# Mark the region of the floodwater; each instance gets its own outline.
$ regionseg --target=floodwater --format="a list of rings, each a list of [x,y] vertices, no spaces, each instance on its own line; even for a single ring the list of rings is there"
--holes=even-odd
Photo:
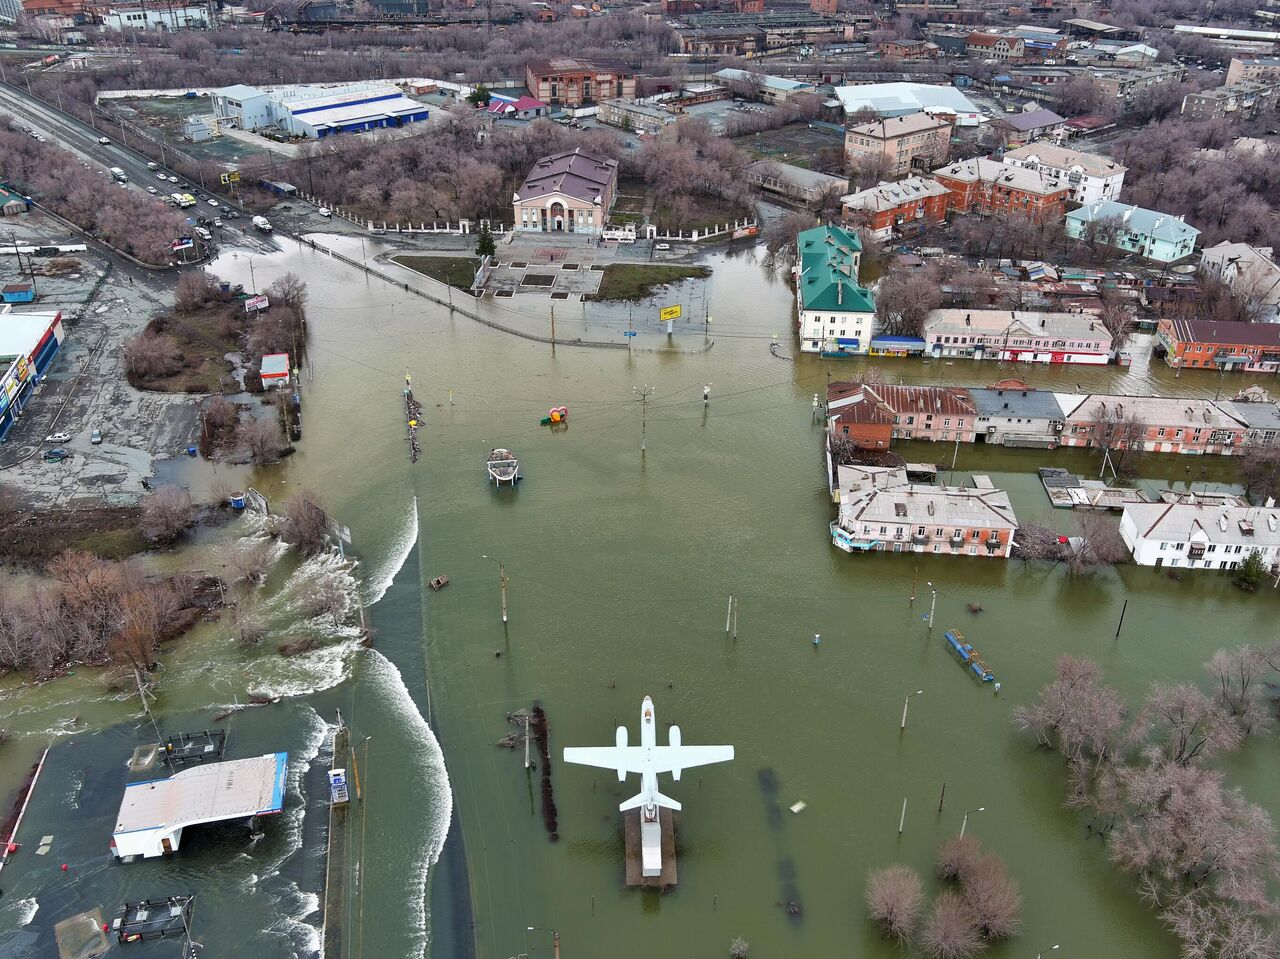
[[[976,807],[967,828],[1007,859],[1024,895],[1024,937],[990,955],[1025,955],[1059,942],[1074,955],[1163,958],[1176,947],[1062,801],[1064,768],[1013,731],[1009,712],[1049,679],[1059,654],[1093,655],[1134,702],[1151,680],[1201,680],[1201,664],[1222,646],[1271,638],[1277,594],[1244,595],[1215,573],[1173,580],[1149,570],[1107,568],[1078,578],[1048,566],[925,556],[850,557],[833,549],[812,395],[860,366],[773,356],[773,335],[791,353],[789,291],[748,251],[713,258],[705,308],[690,289],[674,346],[700,349],[709,312],[714,348],[684,355],[542,346],[492,330],[281,238],[285,253],[253,259],[258,286],[289,269],[309,280],[312,372],[304,387],[305,442],[284,466],[251,478],[274,501],[310,486],[353,531],[376,648],[361,652],[350,638],[298,662],[234,649],[222,624],[170,652],[158,716],[163,723],[207,722],[198,711],[263,688],[295,695],[233,716],[246,747],[281,748],[326,761],[314,731],[341,706],[357,741],[367,800],[352,824],[354,898],[346,925],[349,956],[465,956],[472,937],[483,959],[551,954],[549,928],[559,931],[565,956],[723,955],[739,935],[760,955],[898,955],[864,920],[863,881],[867,869],[902,861],[927,872],[936,846]],[[635,738],[641,697],[653,695],[661,727],[678,722],[686,743],[734,743],[734,762],[692,771],[662,790],[681,802],[679,886],[664,895],[624,887],[619,804],[637,784],[556,759],[563,745],[607,745],[624,722]],[[1141,338],[1132,369],[1058,369],[881,359],[876,365],[906,381],[979,384],[1013,374],[1055,388],[1214,394],[1218,377],[1147,365]],[[90,728],[138,722],[136,699],[107,697],[87,674],[34,689],[3,688],[0,724],[32,735],[5,749],[4,786],[72,711]],[[212,948],[260,919],[246,903],[263,863],[248,855],[140,864],[161,888],[185,876],[205,896],[197,933]],[[1010,490],[1018,513],[1068,526],[1070,516],[1050,509],[1033,471],[1046,463],[1096,472],[1097,460],[1081,450],[1052,453],[961,448],[956,478],[983,471]],[[494,746],[513,729],[506,714],[539,701],[548,713],[560,841],[550,841],[522,754]],[[1280,748],[1270,739],[1229,762],[1231,778],[1275,815],[1280,813]],[[316,850],[291,849],[274,882],[299,888],[284,910],[315,926]],[[1199,459],[1145,457],[1139,469],[1160,484],[1229,483],[1232,465]],[[1002,691],[977,686],[946,651],[941,629],[958,625],[997,673]],[[409,465],[401,395],[406,371],[427,411],[421,462]],[[525,479],[516,490],[488,487],[482,462],[496,445],[516,451]],[[58,876],[26,866],[5,874],[4,901],[34,893]],[[306,936],[270,935],[254,947],[264,958],[309,954]],[[247,259],[228,253],[215,266],[228,280],[248,281]],[[557,405],[570,407],[569,429],[554,433],[537,421]],[[217,479],[197,463],[182,473],[197,494]],[[728,594],[740,598],[737,641],[724,633]],[[488,310],[541,310],[547,302],[521,296]],[[498,565],[506,566],[510,623],[501,624]],[[101,855],[107,838],[80,832],[84,858]],[[946,461],[953,450],[917,445],[907,456]],[[935,633],[925,627],[930,582],[938,589]],[[277,575],[279,596],[306,570],[285,568]],[[904,695],[914,690],[907,730],[899,730]],[[452,585],[432,593],[425,583],[442,573]],[[308,820],[323,813],[311,789]],[[664,341],[651,321],[646,346]],[[643,407],[635,388],[653,387]]]

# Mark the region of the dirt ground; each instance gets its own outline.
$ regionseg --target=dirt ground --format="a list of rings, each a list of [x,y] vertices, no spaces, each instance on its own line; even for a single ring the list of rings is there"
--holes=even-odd
[[[88,509],[58,509],[22,511],[0,519],[0,563],[13,566],[42,567],[52,558],[65,550],[82,550],[107,559],[118,559],[150,548],[138,531],[139,507],[100,507]]]
[[[738,147],[756,159],[772,159],[810,169],[815,154],[822,149],[843,149],[843,138],[835,132],[798,122],[776,130],[766,131],[738,138],[733,141]]]

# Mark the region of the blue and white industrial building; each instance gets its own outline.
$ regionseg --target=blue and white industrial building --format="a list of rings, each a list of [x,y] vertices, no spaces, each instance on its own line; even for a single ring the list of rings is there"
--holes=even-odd
[[[4,439],[27,405],[37,383],[42,379],[60,348],[64,336],[61,312],[40,312],[18,313],[10,306],[0,307],[0,440]]]
[[[426,105],[405,95],[395,86],[384,83],[361,82],[334,86],[312,85],[268,89],[239,84],[214,90],[211,96],[216,122],[251,131],[273,128],[290,135],[318,139],[340,132],[363,132],[378,129],[399,127],[428,119],[429,112]]]

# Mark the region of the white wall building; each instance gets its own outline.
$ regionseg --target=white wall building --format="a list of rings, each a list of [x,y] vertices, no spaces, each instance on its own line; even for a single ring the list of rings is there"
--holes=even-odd
[[[102,28],[118,31],[129,29],[158,29],[177,30],[191,28],[204,28],[209,25],[208,8],[204,6],[167,5],[142,6],[112,6],[101,14]]]
[[[1189,501],[1178,503],[1158,503],[1125,506],[1120,527],[1121,535],[1138,565],[1195,569],[1236,569],[1252,551],[1260,552],[1267,568],[1272,568],[1280,557],[1280,509],[1221,505]]]
[[[1005,164],[1023,168],[1044,170],[1065,182],[1070,188],[1070,199],[1077,203],[1085,204],[1108,200],[1118,200],[1127,168],[1109,157],[1072,150],[1049,143],[1037,142],[1005,153],[1002,159]]]
[[[938,309],[930,312],[924,320],[922,332],[927,352],[936,357],[957,357],[1057,364],[1105,365],[1109,362],[1113,338],[1097,318],[1088,314],[1060,312],[1033,312],[977,309]]]
[[[265,89],[239,84],[214,90],[211,97],[217,121],[249,131],[274,127],[286,133],[316,139],[340,132],[360,132],[375,129],[401,126],[428,119],[428,105],[404,95],[400,89],[390,83],[376,82],[359,82],[332,86],[310,85]]]

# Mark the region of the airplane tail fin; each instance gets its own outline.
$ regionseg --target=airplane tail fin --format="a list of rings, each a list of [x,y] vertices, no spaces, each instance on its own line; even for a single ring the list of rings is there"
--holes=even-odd
[[[641,808],[645,805],[644,800],[644,796],[642,793],[636,795],[620,804],[619,811],[627,811]],[[656,796],[655,804],[672,810],[679,811],[683,808],[678,801],[659,793]]]

